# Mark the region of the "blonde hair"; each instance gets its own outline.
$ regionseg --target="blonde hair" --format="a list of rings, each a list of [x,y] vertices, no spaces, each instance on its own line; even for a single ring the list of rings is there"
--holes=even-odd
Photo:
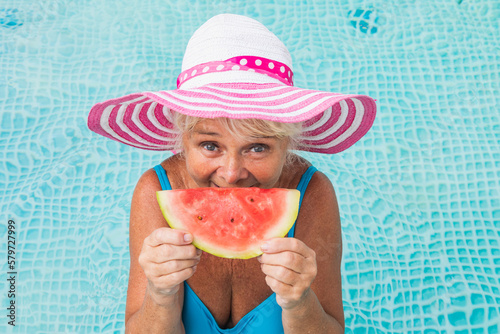
[[[228,130],[231,136],[239,139],[248,140],[249,138],[264,137],[274,137],[278,139],[288,139],[288,151],[296,150],[299,145],[299,139],[302,132],[302,123],[283,123],[252,118],[244,119],[220,118],[215,118],[218,122]],[[182,152],[182,138],[184,134],[191,132],[198,123],[207,119],[199,117],[190,116],[175,112],[173,115],[173,124],[178,128],[179,133],[175,140],[175,149]]]

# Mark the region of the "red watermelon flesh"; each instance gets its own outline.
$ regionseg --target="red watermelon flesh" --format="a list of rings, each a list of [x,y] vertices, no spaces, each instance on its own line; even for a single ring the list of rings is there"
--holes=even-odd
[[[247,259],[262,254],[260,247],[264,240],[275,237],[284,237],[293,225],[298,214],[300,191],[293,189],[283,189],[277,188],[267,189],[253,188],[204,188],[157,191],[157,199],[163,214],[171,228],[189,231],[194,236],[193,245],[211,254],[222,257]]]

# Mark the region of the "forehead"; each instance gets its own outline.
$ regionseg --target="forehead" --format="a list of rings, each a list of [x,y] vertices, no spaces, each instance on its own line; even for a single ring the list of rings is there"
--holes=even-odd
[[[226,131],[225,127],[217,121],[213,119],[204,119],[199,121],[198,121],[194,127],[193,127],[191,132],[195,134],[216,134],[220,135],[223,133],[220,133]]]
[[[229,120],[231,121],[215,119],[202,119],[192,129],[192,134],[209,135],[217,137],[221,137],[228,136],[236,139],[245,140],[251,140],[257,138],[264,138],[277,139],[277,137],[269,134],[256,127],[253,127],[251,123],[245,123],[238,120]]]

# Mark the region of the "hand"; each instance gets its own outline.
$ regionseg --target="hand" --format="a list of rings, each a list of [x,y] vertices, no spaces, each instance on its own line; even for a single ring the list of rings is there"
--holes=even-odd
[[[138,260],[148,280],[148,288],[154,297],[160,297],[174,295],[179,290],[179,284],[183,282],[193,275],[199,262],[202,251],[196,248],[192,243],[193,238],[190,233],[169,228],[158,228],[152,232],[149,236],[144,239],[143,246]]]
[[[275,238],[266,241],[262,248],[263,254],[257,258],[261,264],[261,268],[266,277],[266,282],[271,289],[277,295],[276,299],[278,304],[284,309],[291,309],[298,305],[303,301],[310,290],[311,285],[317,274],[316,255],[314,251],[301,241],[295,238]]]

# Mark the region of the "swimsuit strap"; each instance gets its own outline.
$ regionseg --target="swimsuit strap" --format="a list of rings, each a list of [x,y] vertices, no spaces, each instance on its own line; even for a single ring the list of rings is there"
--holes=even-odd
[[[162,166],[160,165],[156,165],[154,168],[155,171],[159,179],[162,189],[163,190],[172,190],[172,188],[168,178],[166,172]]]
[[[310,166],[302,176],[296,189],[300,191],[299,211],[300,213],[300,210],[303,198],[308,185],[313,175],[317,170],[314,166]],[[296,221],[290,230],[287,235],[287,237],[294,237],[296,223]]]

